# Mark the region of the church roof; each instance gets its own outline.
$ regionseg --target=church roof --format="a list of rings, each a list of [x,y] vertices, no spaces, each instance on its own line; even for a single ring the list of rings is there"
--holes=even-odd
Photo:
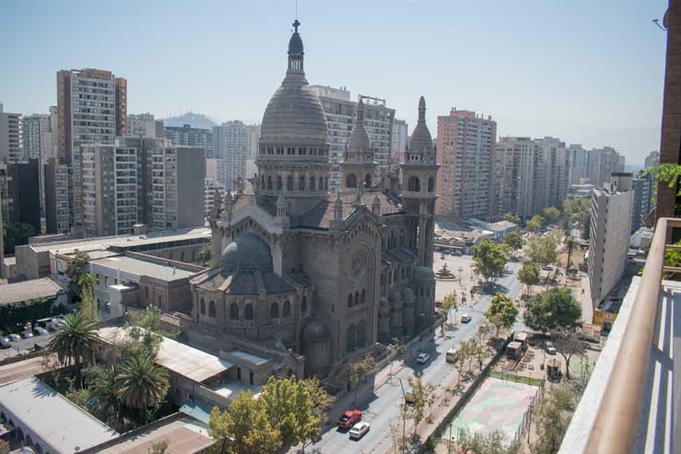
[[[433,141],[429,130],[426,124],[425,117],[426,109],[425,100],[423,96],[420,97],[418,111],[418,120],[417,125],[412,133],[408,148],[409,151],[418,152],[425,150],[433,150]]]
[[[221,257],[221,265],[223,269],[259,269],[263,271],[272,271],[273,267],[270,248],[262,238],[253,232],[246,232],[237,236],[224,250]]]
[[[358,104],[354,126],[347,144],[347,149],[350,151],[362,151],[369,150],[371,147],[370,139],[364,125],[364,109],[363,102],[361,98]]]
[[[239,295],[257,295],[262,289],[268,294],[273,294],[294,292],[295,288],[285,280],[272,272],[264,272],[260,270],[249,270],[239,270],[231,273],[226,271],[207,273],[203,277],[196,285],[202,289],[212,291],[221,291],[226,294]]]

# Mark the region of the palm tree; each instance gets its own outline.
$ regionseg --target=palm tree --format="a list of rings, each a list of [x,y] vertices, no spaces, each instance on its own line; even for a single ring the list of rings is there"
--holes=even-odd
[[[112,365],[95,378],[90,389],[91,394],[94,399],[92,406],[93,412],[105,422],[117,422],[120,410],[120,402],[118,396],[118,382],[117,384],[118,373],[114,366]]]
[[[117,377],[117,394],[120,401],[127,407],[140,410],[140,415],[143,415],[146,409],[163,400],[169,387],[167,370],[155,365],[153,359],[148,356],[139,354],[130,357],[121,367]]]
[[[198,261],[205,267],[210,266],[212,255],[211,245],[210,244],[206,244],[199,250],[198,255]]]
[[[68,315],[66,322],[50,341],[49,348],[58,354],[57,356],[60,363],[65,366],[73,363],[75,366],[77,384],[81,385],[81,371],[84,364],[90,364],[94,362],[96,353],[99,346],[99,337],[96,331],[96,323],[81,313]]]

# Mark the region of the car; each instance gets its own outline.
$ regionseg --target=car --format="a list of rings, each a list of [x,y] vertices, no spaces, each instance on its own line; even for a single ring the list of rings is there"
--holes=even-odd
[[[545,349],[547,353],[551,355],[555,355],[557,352],[557,351],[552,342],[548,341],[545,344]]]
[[[34,337],[34,336],[33,332],[29,331],[25,331],[21,333],[21,337],[24,339],[28,339]]]
[[[472,319],[470,315],[468,314],[463,314],[461,318],[461,322],[463,323],[467,323],[471,322]]]
[[[10,341],[9,338],[5,337],[0,337],[0,348],[2,349],[6,349],[11,347]]]
[[[370,424],[366,422],[362,421],[363,422],[359,422],[353,426],[349,433],[349,438],[357,440],[361,439],[370,429]]]
[[[10,341],[10,342],[14,342],[19,341],[21,340],[21,336],[17,334],[11,333],[13,334],[9,334],[8,337]]]
[[[46,329],[42,327],[36,327],[33,331],[37,334],[35,335],[41,336],[49,334],[49,331]]]
[[[337,426],[342,429],[351,429],[355,424],[361,420],[362,414],[361,410],[349,410],[344,412],[337,422]]]
[[[463,255],[461,251],[455,251],[454,254],[456,256],[461,257]]]
[[[424,364],[428,362],[430,358],[430,355],[426,353],[418,353],[416,361],[420,364]]]
[[[547,266],[542,267],[542,270],[548,271],[552,271],[553,269],[554,268],[550,265],[545,265]]]
[[[453,363],[458,359],[458,350],[454,348],[450,348],[446,353],[445,360],[446,358],[446,362]]]
[[[58,331],[62,326],[66,324],[66,321],[62,318],[55,318],[50,321],[48,325],[48,329],[52,331]]]
[[[441,308],[443,306],[443,302],[441,301],[436,301],[435,303],[435,307],[437,308]]]

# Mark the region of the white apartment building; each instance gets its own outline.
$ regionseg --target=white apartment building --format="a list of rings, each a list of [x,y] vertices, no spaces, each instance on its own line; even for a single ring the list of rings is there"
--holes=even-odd
[[[394,152],[405,151],[407,146],[408,130],[408,125],[405,120],[395,119],[393,123],[392,143],[391,150],[394,154]]]
[[[378,182],[391,171],[392,153],[392,142],[393,124],[395,111],[386,106],[386,101],[382,99],[359,95],[357,103],[351,100],[351,92],[344,88],[336,88],[325,86],[311,85],[310,88],[314,90],[319,98],[326,115],[330,143],[329,158],[331,169],[329,180],[329,191],[337,191],[340,187],[341,172],[340,165],[345,147],[351,134],[357,104],[361,98],[364,105],[364,124],[372,146],[374,150],[374,159],[378,164],[376,168],[373,181]]]
[[[542,139],[535,139],[541,152],[542,159],[541,163],[542,167],[542,178],[543,188],[540,194],[539,205],[538,209],[542,210],[549,207],[556,207],[560,206],[567,195],[569,171],[568,173],[569,159],[569,155],[564,143],[559,139],[551,137],[546,137]]]
[[[116,144],[102,144],[82,145],[82,180],[83,202],[83,219],[86,237],[98,236],[124,235],[132,233],[132,226],[138,222],[138,197],[137,148]]]
[[[202,148],[204,151],[204,157],[207,159],[219,157],[213,148],[213,133],[210,129],[194,128],[186,124],[181,127],[164,127],[164,133],[166,138],[170,140],[173,145],[184,147],[189,147]]]
[[[542,156],[539,146],[535,141],[528,137],[502,137],[495,145],[495,149],[493,165],[493,195],[490,215],[497,217],[509,212],[522,218],[526,219],[539,212],[537,205],[543,186],[541,178],[543,174],[541,162]]]
[[[659,151],[651,151],[647,157],[645,159],[644,164],[645,168],[655,167],[659,162],[659,155],[660,157]]]
[[[223,192],[222,186],[216,180],[206,177],[204,185],[204,213],[205,217],[209,216],[214,207],[214,203],[215,191],[218,191],[220,195],[220,200],[222,201]]]
[[[570,144],[568,147],[569,160],[568,167],[568,181],[569,185],[580,185],[582,180],[587,178],[587,162],[588,152],[579,144]]]
[[[624,274],[631,232],[632,210],[634,195],[632,188],[632,175],[628,173],[617,172],[612,174],[610,182],[606,183],[603,188],[595,188],[593,192],[591,214],[591,225],[588,256],[588,272],[591,290],[591,298],[594,309],[609,295]]]
[[[247,136],[247,160],[257,160],[258,146],[260,135],[261,128],[260,124],[255,124],[253,125],[247,125],[246,127],[248,135]]]
[[[0,162],[10,160],[15,161],[23,159],[22,134],[22,127],[21,114],[15,113],[4,112],[3,106],[0,102]]]
[[[155,119],[154,115],[147,113],[141,114],[130,114],[127,118],[127,136],[135,137],[154,138],[163,138],[164,134],[163,121]]]
[[[226,122],[219,126],[213,128],[214,151],[218,159],[222,159],[224,168],[224,186],[227,190],[232,191],[236,190],[238,179],[244,181],[246,177],[246,161],[248,157],[249,149],[251,138],[251,132],[248,127],[242,121],[236,121]]]
[[[624,168],[624,160],[620,159],[620,155],[614,148],[606,146],[600,149],[593,149],[588,151],[587,176],[590,183],[598,187],[602,187],[604,183],[609,181],[610,177],[613,172],[623,172]]]
[[[488,218],[491,202],[490,193],[495,191],[491,177],[496,137],[496,122],[470,111],[451,109],[449,116],[438,116],[437,153],[437,161],[441,166],[438,177],[439,196],[436,207],[436,213],[445,216],[452,216],[459,219],[478,218]]]
[[[44,178],[44,193],[46,220],[46,232],[50,234],[55,234],[68,233],[70,229],[71,225],[70,193],[72,173],[66,164],[59,164],[56,158],[50,158],[42,167]]]

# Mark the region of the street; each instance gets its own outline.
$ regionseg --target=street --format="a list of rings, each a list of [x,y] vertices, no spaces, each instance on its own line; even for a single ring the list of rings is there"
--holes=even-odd
[[[412,347],[405,355],[405,367],[390,380],[376,390],[368,402],[358,403],[356,407],[363,411],[363,420],[371,423],[371,430],[359,441],[350,440],[347,432],[342,432],[333,428],[324,433],[320,441],[312,445],[311,449],[318,449],[323,453],[340,453],[345,454],[374,452],[381,454],[391,445],[391,432],[390,425],[399,422],[399,408],[403,398],[399,378],[406,387],[406,379],[417,371],[421,372],[423,381],[437,386],[436,394],[440,394],[445,386],[451,381],[450,375],[454,370],[454,366],[445,361],[445,353],[451,348],[458,348],[462,340],[466,340],[472,337],[484,319],[484,313],[490,305],[491,295],[476,295],[477,304],[472,307],[460,308],[456,316],[459,320],[462,313],[471,315],[471,322],[466,324],[459,323],[445,333],[443,337],[436,337],[435,342],[428,339]],[[497,281],[498,285],[507,289],[506,293],[514,299],[519,292],[522,285],[516,280],[521,264],[509,262],[507,266],[508,273]],[[418,365],[415,359],[417,352],[422,349],[431,355],[430,361],[424,365]],[[443,281],[436,281],[436,298],[441,299],[440,292],[437,288],[442,287]],[[524,326],[519,322],[512,327],[517,330],[523,330]],[[449,320],[454,320],[455,312],[451,311]],[[455,283],[450,281],[445,284],[450,286]],[[456,281],[457,290],[460,284]]]

